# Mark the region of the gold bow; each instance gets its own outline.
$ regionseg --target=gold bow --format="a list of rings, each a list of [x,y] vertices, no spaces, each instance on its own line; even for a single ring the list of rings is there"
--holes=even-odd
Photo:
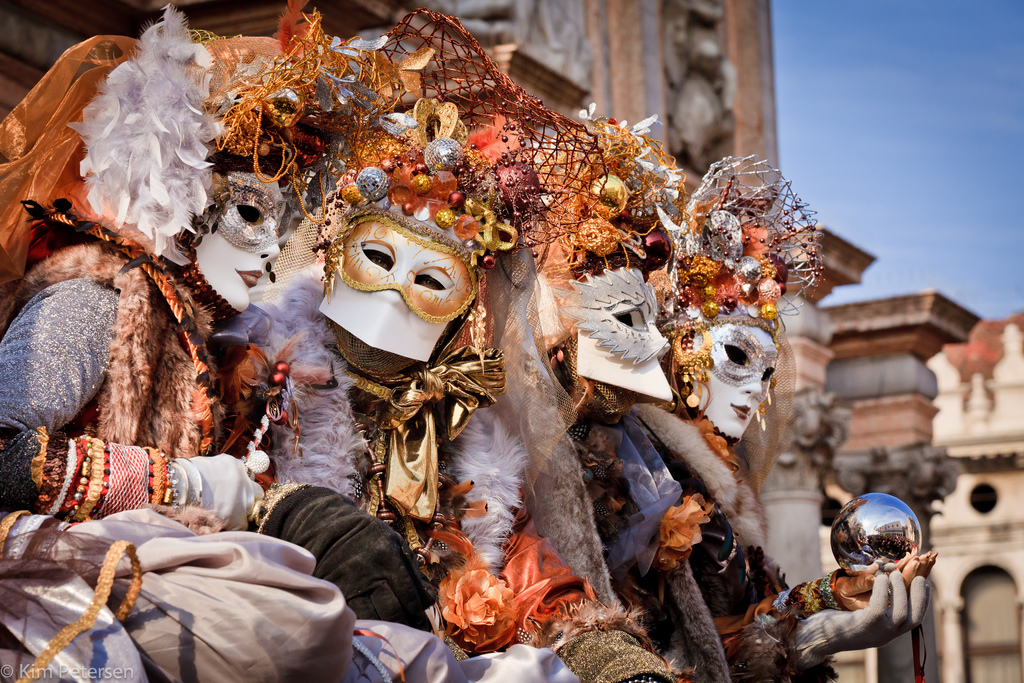
[[[476,219],[480,225],[479,231],[476,238],[482,247],[475,252],[478,256],[488,250],[493,251],[507,251],[514,248],[518,240],[518,234],[515,228],[497,220],[495,213],[482,202],[472,198],[467,198],[465,204],[466,211]]]
[[[379,427],[388,433],[386,495],[402,514],[426,521],[432,520],[437,502],[438,471],[436,419],[442,421],[443,433],[449,441],[462,432],[476,408],[490,406],[505,390],[504,354],[498,349],[487,349],[481,354],[471,346],[464,346],[453,351],[431,366],[421,364],[413,370],[387,382],[386,406]]]

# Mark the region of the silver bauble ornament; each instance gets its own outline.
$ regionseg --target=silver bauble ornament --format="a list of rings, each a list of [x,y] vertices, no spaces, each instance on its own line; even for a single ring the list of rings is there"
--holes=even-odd
[[[738,273],[741,278],[749,282],[755,282],[760,278],[761,272],[761,264],[756,258],[749,256],[744,256],[739,260],[738,269]]]
[[[710,213],[706,219],[702,235],[707,255],[715,261],[723,261],[727,259],[739,259],[742,255],[742,227],[737,217],[728,211],[718,210]]]
[[[869,493],[853,499],[843,507],[834,520],[831,530],[831,546],[834,557],[840,566],[853,570],[862,569],[876,562],[896,563],[914,551],[920,549],[921,531],[919,522],[912,510],[898,498],[884,493]]]
[[[389,183],[387,175],[383,169],[371,166],[361,170],[356,179],[356,185],[362,197],[371,202],[376,202],[386,196],[389,188]]]
[[[433,172],[444,170],[452,170],[462,162],[464,154],[462,146],[456,140],[446,137],[439,137],[430,142],[425,148],[424,161],[428,168]]]

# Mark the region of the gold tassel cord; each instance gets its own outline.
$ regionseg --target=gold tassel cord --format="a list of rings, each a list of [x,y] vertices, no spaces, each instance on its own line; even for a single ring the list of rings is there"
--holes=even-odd
[[[127,541],[117,541],[110,547],[105,557],[92,601],[79,619],[73,623],[66,626],[51,640],[29,668],[27,674],[18,680],[17,683],[27,683],[45,676],[46,669],[56,656],[73,641],[76,637],[94,626],[100,612],[104,608],[112,590],[117,566],[123,556],[127,555],[130,559],[132,576],[129,590],[115,614],[118,621],[124,621],[130,613],[140,593],[142,580],[141,568],[134,545]]]

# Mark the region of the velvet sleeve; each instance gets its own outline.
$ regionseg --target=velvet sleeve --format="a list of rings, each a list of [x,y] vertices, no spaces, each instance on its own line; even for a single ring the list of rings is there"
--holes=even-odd
[[[431,630],[425,612],[436,600],[436,591],[418,568],[417,562],[404,539],[384,522],[360,510],[347,498],[329,489],[309,486],[295,489],[279,500],[273,487],[266,498],[273,504],[260,527],[260,532],[299,545],[313,554],[316,559],[315,577],[332,582],[342,591],[349,605],[359,618],[398,622],[424,630]]]

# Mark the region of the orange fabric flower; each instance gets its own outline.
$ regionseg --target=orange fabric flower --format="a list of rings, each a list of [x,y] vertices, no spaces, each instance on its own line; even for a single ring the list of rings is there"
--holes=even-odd
[[[500,579],[491,574],[476,558],[472,558],[464,567],[453,570],[441,581],[439,588],[442,616],[446,620],[448,634],[466,650],[479,653],[499,650],[510,642],[515,634],[515,617],[513,603],[513,591]]]
[[[704,418],[697,423],[697,426],[709,447],[716,456],[734,473],[739,469],[739,465],[725,438],[715,432],[715,427],[708,419]]]
[[[661,523],[659,537],[659,549],[654,560],[654,566],[663,571],[671,571],[677,568],[681,562],[689,557],[692,547],[701,541],[700,525],[709,521],[714,507],[713,503],[706,502],[701,494],[694,494],[684,498],[683,503],[668,510]]]

